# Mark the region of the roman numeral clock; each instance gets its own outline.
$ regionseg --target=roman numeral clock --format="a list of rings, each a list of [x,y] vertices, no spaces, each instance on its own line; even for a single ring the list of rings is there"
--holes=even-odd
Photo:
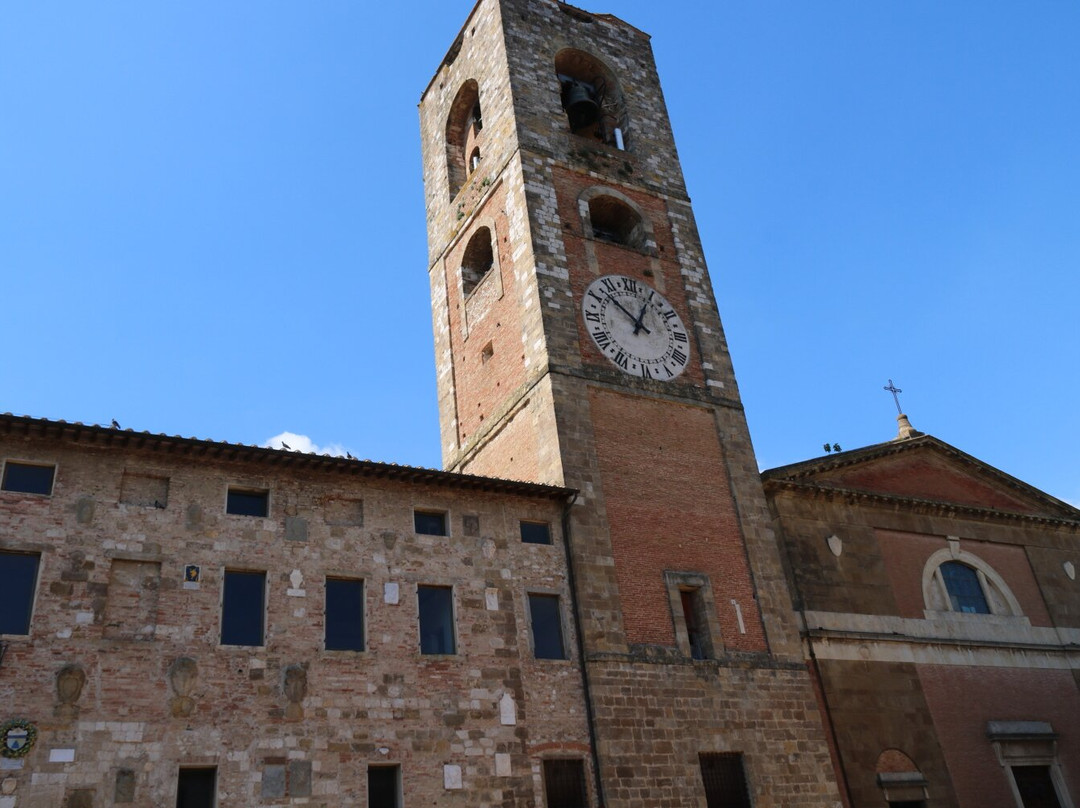
[[[670,380],[681,374],[689,362],[688,333],[675,308],[658,291],[643,283],[623,275],[609,275],[596,279],[587,289],[583,299],[582,310],[586,328],[596,345],[607,358],[626,373],[648,379]]]

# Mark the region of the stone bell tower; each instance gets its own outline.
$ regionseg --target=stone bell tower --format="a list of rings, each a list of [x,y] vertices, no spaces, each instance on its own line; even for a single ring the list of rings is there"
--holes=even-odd
[[[614,16],[590,13],[554,0],[479,0],[427,88],[420,104],[433,314],[444,464],[449,470],[566,485],[581,492],[566,521],[595,741],[589,792],[592,805],[726,805],[827,806],[839,800],[825,736],[800,643],[727,347],[675,147],[648,36]]]

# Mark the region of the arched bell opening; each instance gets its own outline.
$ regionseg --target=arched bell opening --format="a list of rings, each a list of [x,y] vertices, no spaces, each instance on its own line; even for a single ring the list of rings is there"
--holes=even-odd
[[[597,58],[583,51],[569,48],[560,51],[555,58],[555,69],[560,85],[560,99],[572,134],[592,139],[620,149],[627,148],[629,124],[623,96],[614,73]]]

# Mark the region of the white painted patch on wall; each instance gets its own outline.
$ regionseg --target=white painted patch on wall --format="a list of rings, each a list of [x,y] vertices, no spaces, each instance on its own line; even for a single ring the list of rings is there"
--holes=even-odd
[[[735,611],[739,632],[742,634],[746,634],[745,624],[740,605],[736,599],[731,599],[731,603]]]

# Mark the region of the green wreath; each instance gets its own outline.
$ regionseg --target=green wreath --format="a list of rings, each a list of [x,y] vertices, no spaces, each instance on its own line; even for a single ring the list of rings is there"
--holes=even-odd
[[[27,755],[36,742],[37,730],[35,726],[27,720],[19,719],[13,719],[0,725],[0,754],[7,758],[20,758]],[[10,731],[17,728],[25,729],[27,734],[25,743],[17,749],[10,749],[7,743],[7,737]]]

